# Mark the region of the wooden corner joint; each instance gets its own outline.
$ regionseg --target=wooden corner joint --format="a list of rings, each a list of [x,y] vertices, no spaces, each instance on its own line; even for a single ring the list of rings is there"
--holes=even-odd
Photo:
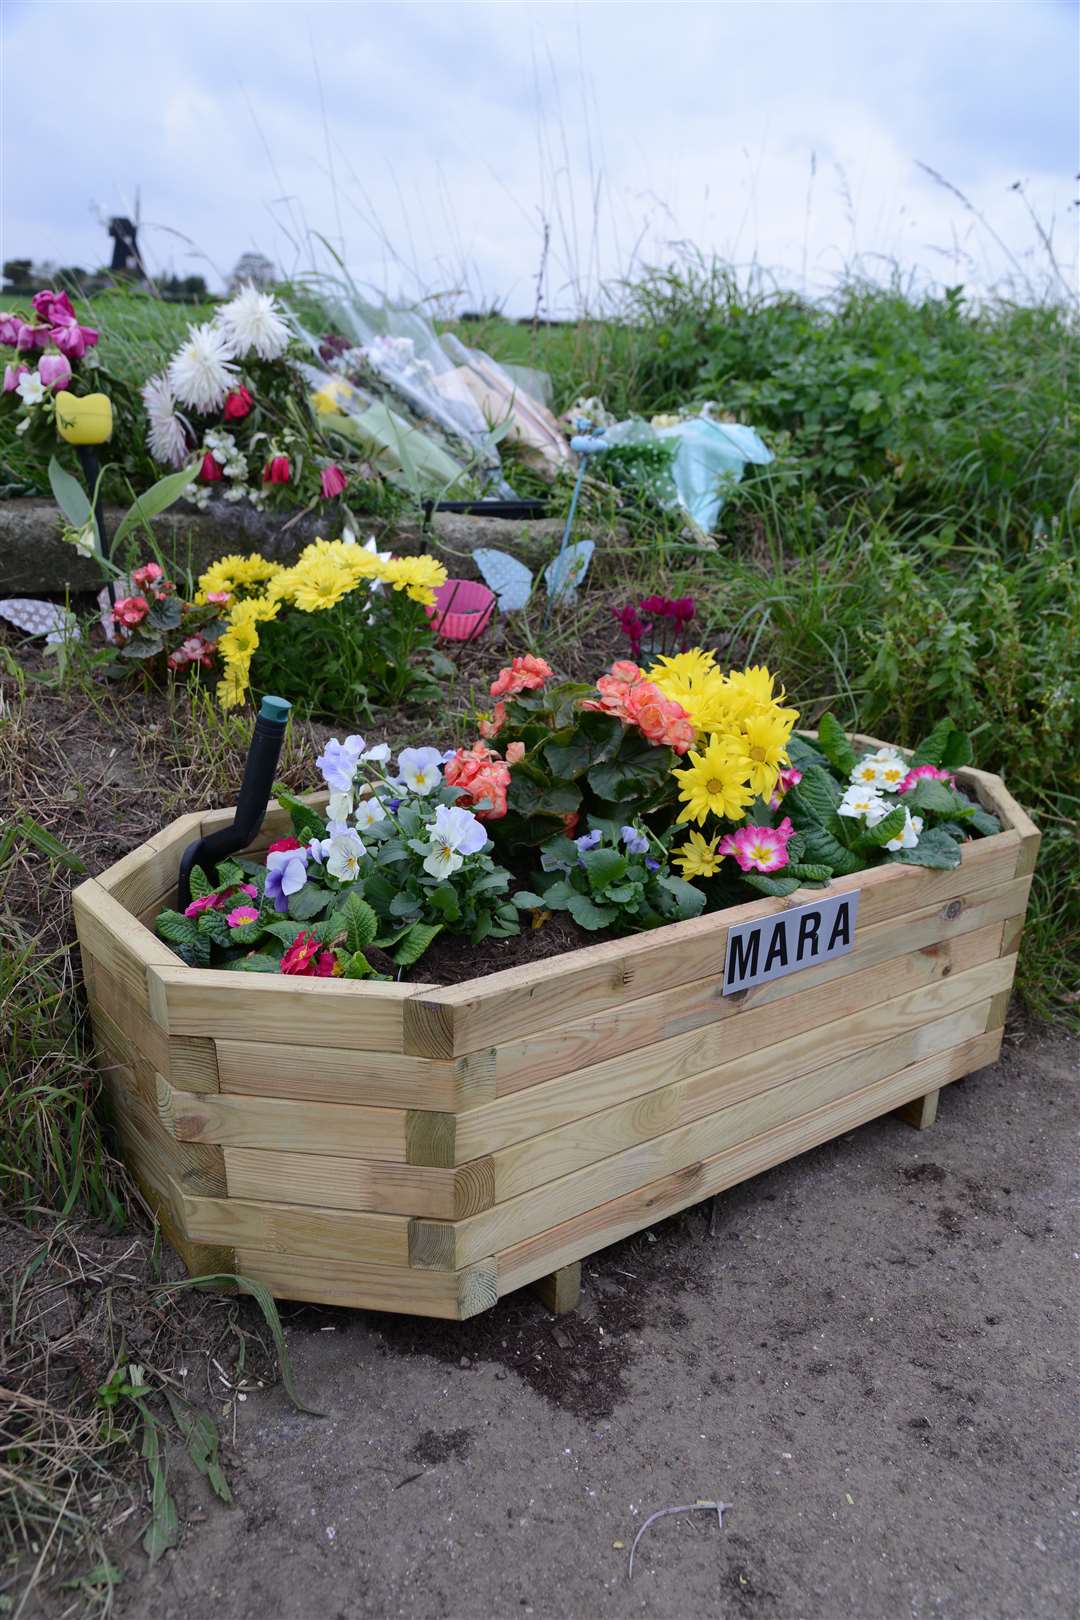
[[[402,1004],[403,1040],[405,1054],[447,1059],[455,1057],[454,1044],[454,1010],[452,1006],[429,996],[408,997]]]

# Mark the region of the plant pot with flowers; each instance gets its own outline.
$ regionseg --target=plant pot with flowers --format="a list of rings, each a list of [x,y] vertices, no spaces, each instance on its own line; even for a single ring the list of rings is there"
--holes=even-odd
[[[591,687],[557,681],[545,660],[526,654],[499,673],[472,747],[390,749],[355,735],[331,742],[317,761],[326,791],[306,801],[283,795],[248,849],[193,877],[191,898],[175,904],[182,852],[230,815],[185,817],[75,894],[92,1016],[124,1149],[172,1240],[195,1272],[242,1271],[281,1296],[450,1317],[468,1316],[524,1284],[555,1278],[549,1298],[565,1305],[581,1257],[878,1115],[901,1109],[917,1125],[931,1122],[939,1089],[997,1056],[1039,833],[997,778],[972,768],[970,744],[945,718],[912,753],[846,734],[829,715],[809,737],[766,668],[721,671],[711,654],[693,648],[642,667],[622,660]]]

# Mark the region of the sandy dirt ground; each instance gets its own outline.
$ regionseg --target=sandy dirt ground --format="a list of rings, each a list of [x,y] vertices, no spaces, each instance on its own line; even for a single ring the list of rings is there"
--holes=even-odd
[[[556,1320],[528,1293],[462,1325],[307,1307],[286,1310],[289,1341],[304,1395],[327,1415],[312,1419],[291,1409],[281,1389],[254,1392],[239,1409],[232,1509],[215,1505],[197,1478],[178,1478],[185,1538],[152,1572],[137,1554],[127,1558],[117,1611],[130,1620],[358,1620],[362,1617],[779,1617],[783,1620],[1066,1620],[1080,1612],[1080,1515],[1075,1490],[1078,1229],[1074,1211],[1080,1041],[1034,1035],[944,1094],[936,1127],[922,1134],[888,1116],[588,1261],[581,1310]],[[628,1581],[629,1545],[652,1511],[704,1499],[729,1502],[722,1530],[708,1513],[664,1518],[646,1531]]]

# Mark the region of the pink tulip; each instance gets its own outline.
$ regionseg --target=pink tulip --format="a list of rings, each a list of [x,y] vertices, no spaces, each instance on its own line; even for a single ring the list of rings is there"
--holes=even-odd
[[[39,363],[38,372],[44,386],[58,390],[67,388],[72,376],[72,370],[69,360],[62,354],[44,354]]]
[[[15,346],[17,350],[26,352],[45,348],[49,341],[50,337],[49,329],[44,326],[35,326],[20,322],[16,338]]]
[[[88,348],[95,346],[98,341],[98,332],[94,329],[82,326],[75,322],[68,324],[58,324],[51,329],[51,339],[60,351],[73,360],[82,358]]]
[[[76,319],[67,291],[55,292],[49,289],[42,289],[32,298],[32,305],[35,311],[48,324],[73,324]]]
[[[18,316],[10,312],[0,312],[0,344],[11,346],[15,345],[20,327],[23,324]]]
[[[30,368],[24,364],[18,363],[14,365],[9,364],[5,367],[2,392],[6,393],[16,391],[20,377],[28,373]]]
[[[338,466],[331,464],[322,469],[321,476],[321,494],[323,499],[333,499],[341,495],[346,490],[347,482],[344,474]]]

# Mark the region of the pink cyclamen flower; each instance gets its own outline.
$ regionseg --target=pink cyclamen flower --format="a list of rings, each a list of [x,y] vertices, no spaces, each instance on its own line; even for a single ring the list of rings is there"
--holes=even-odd
[[[14,365],[10,364],[5,367],[2,392],[7,393],[17,391],[19,380],[22,376],[27,374],[30,368],[21,362]]]
[[[234,928],[258,921],[259,913],[255,907],[248,905],[239,905],[226,915],[226,922],[230,928]]]
[[[38,372],[43,384],[47,387],[59,390],[67,388],[72,376],[72,370],[70,362],[64,354],[44,354],[39,363]]]
[[[198,916],[203,911],[216,908],[220,897],[215,892],[193,900],[185,907],[184,916],[190,918]]]
[[[118,600],[114,605],[113,612],[115,620],[128,627],[133,627],[139,624],[146,616],[149,611],[149,605],[142,595],[134,595]]]
[[[912,790],[917,784],[919,780],[927,779],[944,781],[951,786],[956,786],[956,777],[949,772],[931,764],[922,764],[912,768],[900,783],[897,789],[898,793],[906,793]]]
[[[762,873],[775,872],[788,864],[788,854],[787,845],[790,834],[783,829],[747,826],[741,827],[721,840],[719,848],[723,854],[732,854],[744,872],[755,870]]]
[[[287,456],[279,454],[272,457],[267,463],[264,469],[263,482],[273,484],[286,484],[290,482],[291,476],[291,470],[289,460]]]
[[[347,481],[344,474],[338,466],[331,464],[322,469],[320,482],[322,499],[333,499],[341,495],[347,487]]]

